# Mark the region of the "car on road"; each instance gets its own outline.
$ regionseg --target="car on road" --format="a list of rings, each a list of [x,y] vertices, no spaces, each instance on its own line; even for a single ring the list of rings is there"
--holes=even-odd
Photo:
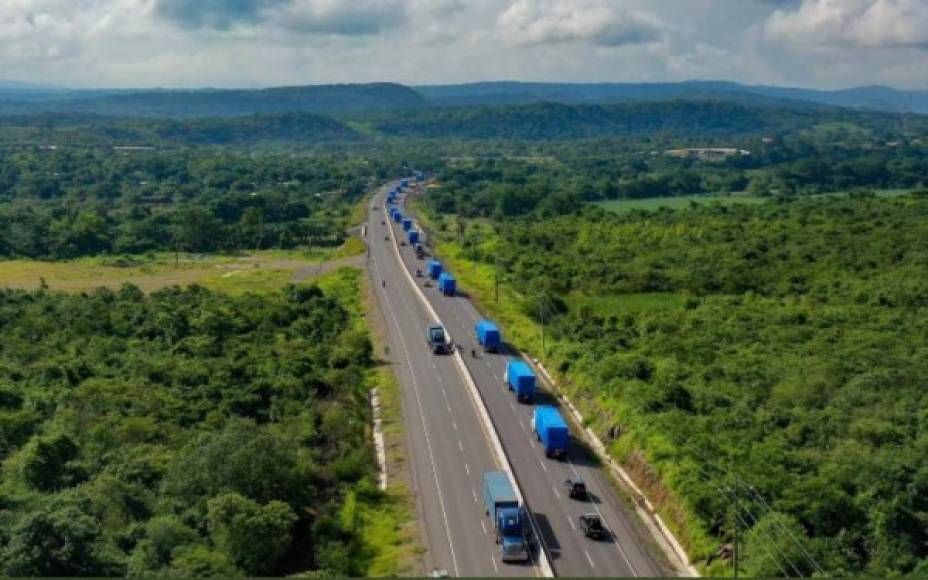
[[[567,478],[564,483],[568,496],[572,499],[584,500],[587,499],[587,491],[585,483],[580,478]]]
[[[586,537],[596,540],[602,539],[606,537],[606,531],[602,524],[600,517],[596,514],[583,514],[579,518],[580,527]]]

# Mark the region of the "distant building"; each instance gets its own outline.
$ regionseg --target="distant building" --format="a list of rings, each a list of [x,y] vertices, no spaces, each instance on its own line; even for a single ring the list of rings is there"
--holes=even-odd
[[[750,156],[751,152],[743,149],[729,148],[684,148],[682,149],[671,149],[664,152],[666,156],[683,159],[697,159],[703,161],[720,161],[737,156]]]

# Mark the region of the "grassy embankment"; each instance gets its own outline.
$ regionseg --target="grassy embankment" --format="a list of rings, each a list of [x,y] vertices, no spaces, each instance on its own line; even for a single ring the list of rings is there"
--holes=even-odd
[[[557,361],[568,346],[547,335],[542,352],[542,328],[523,309],[525,297],[508,284],[501,282],[499,286],[499,301],[497,301],[494,266],[475,262],[466,258],[462,249],[450,233],[443,234],[435,221],[429,217],[420,205],[417,214],[422,222],[434,232],[438,232],[438,240],[432,240],[434,252],[456,276],[462,288],[485,314],[502,326],[506,340],[527,355],[541,360],[558,381],[558,386],[587,418],[587,426],[600,433],[609,426],[594,423],[592,417],[604,417],[596,411],[599,403],[586,386],[587,379],[573,371],[566,376],[557,372]],[[714,552],[719,545],[686,503],[671,493],[654,475],[654,470],[645,462],[642,450],[613,445],[609,446],[609,453],[622,464],[648,496],[660,514],[691,556],[699,557]],[[632,294],[601,296],[573,295],[567,298],[570,306],[587,306],[597,313],[614,314],[617,308],[635,311],[670,309],[680,307],[686,299],[680,294],[636,293]],[[481,229],[486,235],[484,243],[491,249],[496,242],[489,228],[481,223]]]
[[[367,576],[408,576],[420,574],[420,547],[414,506],[409,483],[405,476],[404,430],[400,391],[391,367],[380,361],[376,367],[368,371],[368,389],[376,388],[380,399],[382,426],[387,457],[388,484],[385,493],[375,501],[359,502],[348,502],[344,511],[352,510],[353,514],[343,513],[341,518],[361,520],[363,528],[362,536],[369,547],[369,560],[366,564]],[[372,305],[368,278],[357,268],[342,267],[318,279],[317,284],[329,294],[335,296],[353,315],[355,325],[369,334],[379,334],[374,328]]]

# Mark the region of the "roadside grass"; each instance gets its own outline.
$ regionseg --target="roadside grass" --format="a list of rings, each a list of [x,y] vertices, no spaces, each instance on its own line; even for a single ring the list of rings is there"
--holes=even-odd
[[[339,259],[352,257],[364,254],[366,250],[366,246],[362,239],[356,236],[351,236],[338,248],[333,252],[330,259]]]
[[[404,421],[400,389],[390,365],[381,362],[367,372],[366,381],[369,389],[377,388],[378,392],[387,465],[387,488],[384,492],[355,494],[353,519],[360,525],[359,532],[365,548],[363,566],[368,577],[421,576],[421,559],[422,551],[414,502],[408,478],[408,467],[406,459]],[[334,297],[351,313],[354,328],[365,333],[372,339],[380,334],[375,327],[370,280],[356,267],[344,266],[328,272],[314,281],[322,290]],[[379,335],[378,342],[385,342]]]

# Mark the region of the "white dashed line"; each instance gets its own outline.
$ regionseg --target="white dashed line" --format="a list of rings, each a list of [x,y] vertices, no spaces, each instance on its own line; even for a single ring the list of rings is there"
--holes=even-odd
[[[468,475],[470,475],[470,471],[469,467],[467,463],[465,463],[464,466],[465,470]]]
[[[464,450],[462,442],[458,441],[458,445],[461,452],[462,452],[463,454]]]
[[[452,426],[455,431],[459,430],[458,429],[458,427],[455,421],[452,421]],[[450,405],[449,407],[449,412],[450,410]]]
[[[520,426],[524,431],[526,428],[524,422],[520,419],[518,421],[520,425]]]
[[[472,495],[475,503],[479,503],[477,497],[476,493],[473,489],[472,491]]]
[[[568,515],[566,518],[570,525],[572,529],[576,530],[577,529],[576,525],[571,517]]]
[[[491,564],[492,562],[495,571],[498,572],[498,567],[496,563],[495,559],[491,559]]]
[[[552,489],[557,498],[561,499],[560,498],[560,494],[557,489],[556,487],[552,487]]]
[[[481,518],[480,523],[480,524],[484,534],[488,533],[484,522]]]
[[[584,549],[584,553],[591,567],[595,569],[596,567],[588,551]]]
[[[548,470],[546,466],[542,460],[539,460],[539,464],[540,464],[543,470],[547,472]]]

